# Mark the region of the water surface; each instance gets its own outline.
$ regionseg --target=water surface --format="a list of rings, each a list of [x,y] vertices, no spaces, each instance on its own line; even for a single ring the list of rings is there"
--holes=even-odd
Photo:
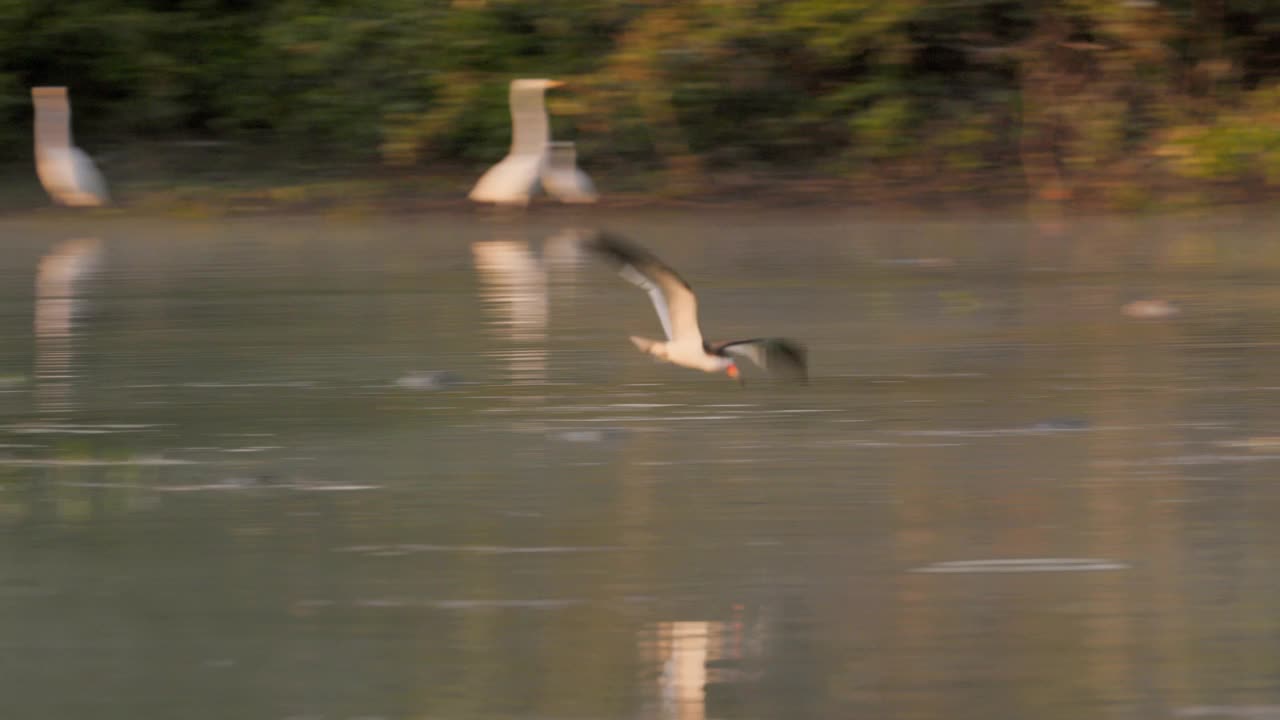
[[[799,387],[750,376],[747,385],[649,362],[625,338],[662,332],[644,295],[576,251],[575,237],[598,221],[556,213],[511,226],[460,216],[376,221],[301,219],[165,222],[56,214],[4,220],[0,278],[0,710],[6,718],[882,718],[1280,717],[1276,508],[1280,495],[1280,336],[1274,218],[1248,215],[1085,221],[1057,230],[993,218],[882,220],[851,214],[662,214],[608,219],[678,268],[699,292],[705,334],[716,339],[785,333],[811,346],[813,382]],[[1143,319],[1124,313],[1133,301],[1159,301],[1177,314]]]

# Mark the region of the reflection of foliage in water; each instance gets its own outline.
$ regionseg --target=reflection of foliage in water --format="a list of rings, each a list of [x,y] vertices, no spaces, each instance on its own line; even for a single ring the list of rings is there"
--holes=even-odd
[[[16,525],[43,518],[61,525],[73,526],[100,521],[129,512],[143,488],[145,467],[128,464],[134,456],[131,450],[116,443],[105,443],[82,438],[70,438],[44,443],[32,443],[30,448],[12,447],[6,454],[6,461],[0,471],[0,521],[0,525]]]

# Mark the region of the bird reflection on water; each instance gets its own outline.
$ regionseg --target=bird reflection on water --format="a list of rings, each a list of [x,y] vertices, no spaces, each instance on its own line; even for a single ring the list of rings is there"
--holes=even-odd
[[[72,382],[76,375],[74,369],[74,325],[78,315],[84,311],[83,285],[100,265],[101,243],[96,237],[63,241],[39,260],[35,283],[36,302],[34,314],[36,404],[41,413],[58,413],[73,409]]]
[[[572,274],[580,262],[579,248],[581,232],[567,227],[544,241],[541,257],[534,254],[527,241],[506,238],[472,243],[472,255],[481,286],[480,294],[493,317],[492,327],[508,348],[495,352],[496,356],[506,360],[511,383],[518,385],[537,385],[548,383],[548,331],[550,300],[549,279],[554,274],[556,286],[570,293]]]
[[[652,711],[648,716],[671,720],[704,720],[725,715],[717,706],[733,704],[748,692],[747,687],[759,680],[768,629],[759,617],[749,622],[744,606],[736,605],[729,620],[713,621],[704,620],[660,621],[647,626],[640,634],[639,649],[652,683],[649,694]]]

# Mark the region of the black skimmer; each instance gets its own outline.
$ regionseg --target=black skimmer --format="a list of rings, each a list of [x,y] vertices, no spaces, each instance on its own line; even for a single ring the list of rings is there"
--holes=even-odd
[[[636,336],[629,337],[639,350],[665,362],[711,373],[724,372],[731,378],[744,382],[736,361],[745,357],[771,374],[807,381],[807,362],[805,346],[785,338],[758,338],[713,342],[704,341],[698,322],[696,297],[690,286],[675,271],[649,252],[611,233],[601,232],[586,246],[612,262],[624,278],[645,290],[652,300],[667,338],[665,342]]]

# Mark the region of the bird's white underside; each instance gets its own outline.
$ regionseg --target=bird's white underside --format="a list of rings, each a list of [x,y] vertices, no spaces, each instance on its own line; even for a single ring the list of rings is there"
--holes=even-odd
[[[629,264],[625,264],[618,270],[622,277],[646,291],[650,298],[666,335],[667,342],[632,336],[631,340],[641,351],[673,364],[709,372],[717,372],[725,369],[732,363],[732,359],[706,353],[698,323],[696,297],[680,280],[661,268],[648,268],[652,276]]]

